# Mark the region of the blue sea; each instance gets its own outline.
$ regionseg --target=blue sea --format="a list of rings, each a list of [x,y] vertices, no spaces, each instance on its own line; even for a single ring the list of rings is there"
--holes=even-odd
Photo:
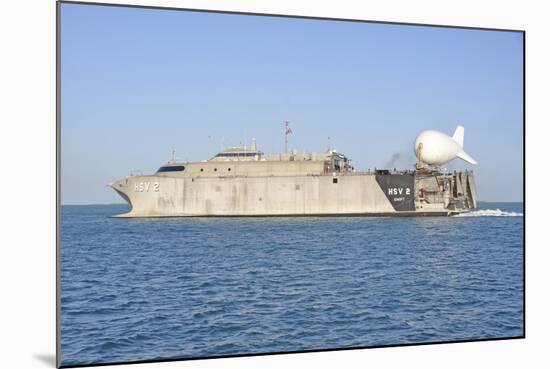
[[[183,218],[123,219],[110,216],[128,211],[126,205],[62,206],[61,214],[61,364],[73,365],[293,351],[511,337],[523,336],[523,203],[481,203],[479,209],[467,216],[424,218],[315,217],[293,218]]]

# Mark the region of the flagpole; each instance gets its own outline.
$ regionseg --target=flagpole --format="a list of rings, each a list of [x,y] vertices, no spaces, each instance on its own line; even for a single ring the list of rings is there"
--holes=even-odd
[[[288,151],[288,121],[285,121],[285,132],[284,130],[285,136],[285,153],[289,152]]]

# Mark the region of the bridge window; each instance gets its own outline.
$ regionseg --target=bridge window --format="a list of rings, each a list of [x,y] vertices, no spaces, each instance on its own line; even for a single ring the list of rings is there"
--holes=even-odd
[[[166,172],[170,172],[183,171],[185,170],[185,166],[181,166],[181,165],[179,166],[164,166],[159,168],[157,172],[157,173]]]
[[[220,153],[215,156],[217,157],[252,157],[256,155],[258,153],[254,152],[236,152],[232,153]]]

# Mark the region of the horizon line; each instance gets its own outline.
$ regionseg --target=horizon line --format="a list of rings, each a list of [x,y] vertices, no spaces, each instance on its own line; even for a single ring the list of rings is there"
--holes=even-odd
[[[123,202],[114,202],[112,203],[74,203],[60,204],[60,206],[91,206],[104,205],[102,206],[111,205],[128,205],[127,203]],[[479,200],[476,202],[481,203],[524,203],[524,201],[523,200],[515,201],[491,201]]]

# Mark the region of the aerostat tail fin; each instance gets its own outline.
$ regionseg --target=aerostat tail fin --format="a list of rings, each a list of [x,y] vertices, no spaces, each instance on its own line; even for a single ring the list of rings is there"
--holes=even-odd
[[[460,151],[460,152],[456,154],[456,156],[467,162],[471,164],[476,165],[477,163],[471,156],[464,151]]]
[[[454,141],[458,143],[461,147],[463,147],[464,141],[464,127],[460,125],[458,125],[452,137]]]

